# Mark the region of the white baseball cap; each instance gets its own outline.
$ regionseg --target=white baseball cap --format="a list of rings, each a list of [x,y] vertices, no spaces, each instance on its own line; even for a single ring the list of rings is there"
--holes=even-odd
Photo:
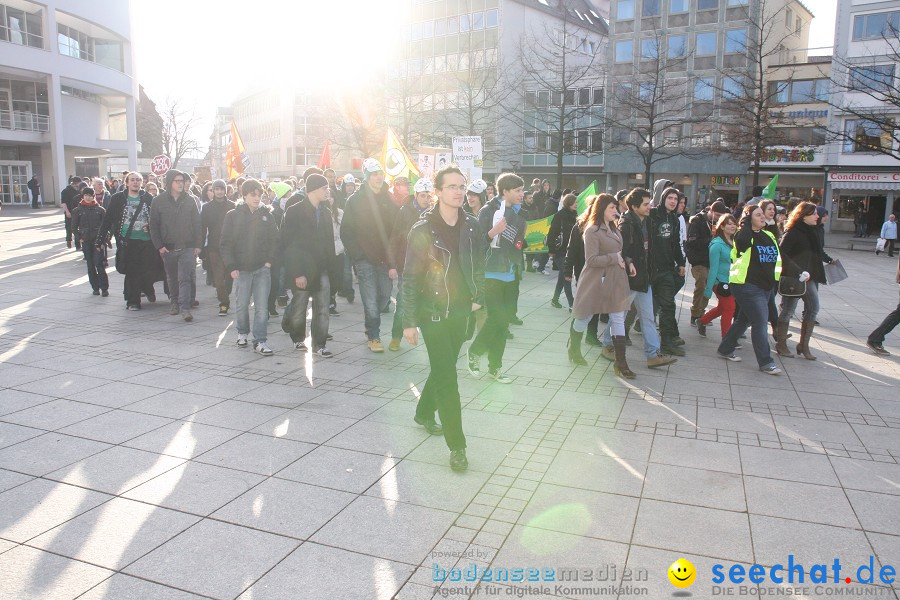
[[[348,183],[356,185],[356,181],[353,175],[348,173],[348,174],[343,177],[343,183],[346,184]]]
[[[421,178],[416,181],[414,187],[414,191],[416,194],[424,192],[431,193],[434,191],[434,186],[431,180],[426,178]]]
[[[482,179],[476,179],[470,183],[467,189],[467,192],[473,192],[471,193],[481,194],[486,191],[487,185]]]
[[[372,158],[367,158],[363,163],[363,167],[364,177],[368,177],[368,175],[378,172],[383,172],[384,170],[382,166],[376,159]]]

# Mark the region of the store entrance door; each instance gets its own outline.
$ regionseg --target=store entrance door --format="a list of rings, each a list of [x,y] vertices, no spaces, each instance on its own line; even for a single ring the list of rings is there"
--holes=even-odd
[[[868,206],[868,230],[870,234],[880,232],[883,223],[885,219],[886,202],[887,200],[885,196],[870,196]]]

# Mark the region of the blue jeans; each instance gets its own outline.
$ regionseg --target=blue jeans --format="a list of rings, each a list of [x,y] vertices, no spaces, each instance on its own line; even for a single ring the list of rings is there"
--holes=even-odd
[[[190,311],[194,293],[196,265],[196,257],[194,248],[184,248],[186,249],[171,250],[162,254],[168,285],[170,300],[173,305],[177,305],[183,311]]]
[[[565,278],[565,268],[560,268],[558,272],[558,277],[553,298],[558,300],[561,292],[564,290],[568,303],[569,308],[572,308],[574,300],[571,281],[567,281]]]
[[[773,290],[764,290],[754,285],[746,284],[731,284],[732,293],[741,310],[717,349],[721,355],[729,355],[734,352],[738,340],[744,333],[749,325],[751,329],[751,340],[760,370],[774,363],[770,351],[767,327],[769,311],[768,307]]]
[[[354,263],[360,290],[360,294],[364,309],[366,335],[369,340],[380,339],[381,311],[390,302],[392,283],[385,268],[374,264],[362,258]]]
[[[807,283],[806,293],[800,297],[788,297],[782,296],[781,306],[778,321],[782,323],[789,323],[793,316],[799,300],[802,299],[804,303],[804,308],[802,316],[802,321],[811,321],[816,319],[819,309],[818,284],[810,279]]]
[[[254,307],[254,317],[252,333],[254,343],[267,341],[268,311],[268,297],[271,285],[271,275],[269,267],[262,267],[254,271],[239,271],[239,277],[235,280],[233,285],[236,307],[236,322],[238,335],[246,335],[251,333],[249,317],[249,304],[252,296]]]
[[[620,312],[608,313],[608,322],[604,334],[604,338],[608,338],[610,330],[612,330],[612,335],[625,337],[625,321],[626,311]],[[573,321],[573,329],[580,333],[586,331],[589,323],[593,317],[593,315],[583,318],[575,318]],[[609,344],[613,343],[610,338]]]
[[[641,332],[644,340],[644,351],[647,358],[651,358],[657,355],[660,350],[660,337],[654,323],[653,312],[653,297],[652,288],[648,287],[647,292],[640,292],[632,290],[630,293],[629,302],[635,304],[641,321],[642,328]],[[603,334],[603,343],[607,346],[613,344],[608,323]]]

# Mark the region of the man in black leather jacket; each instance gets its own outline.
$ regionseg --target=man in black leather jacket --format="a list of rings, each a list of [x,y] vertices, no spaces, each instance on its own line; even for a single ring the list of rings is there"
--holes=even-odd
[[[419,399],[414,420],[432,434],[443,434],[451,452],[450,467],[458,472],[467,468],[466,441],[462,429],[461,406],[456,367],[456,361],[465,338],[469,315],[484,303],[484,266],[487,241],[476,219],[461,208],[465,198],[465,178],[457,167],[449,166],[435,173],[435,186],[438,202],[436,206],[423,214],[423,218],[410,230],[403,272],[400,307],[404,337],[409,344],[416,345],[420,328],[427,349],[431,371]],[[436,409],[442,424],[436,423],[434,415]]]

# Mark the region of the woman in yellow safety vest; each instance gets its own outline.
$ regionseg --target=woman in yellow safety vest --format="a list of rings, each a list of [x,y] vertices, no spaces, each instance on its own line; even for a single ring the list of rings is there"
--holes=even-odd
[[[766,220],[764,213],[758,205],[745,207],[731,253],[732,262],[729,277],[730,287],[741,312],[719,345],[718,352],[725,359],[736,362],[742,359],[734,353],[738,341],[749,325],[751,329],[751,338],[759,369],[763,372],[775,376],[781,373],[771,355],[767,332],[768,306],[775,292],[777,282],[781,276],[782,260],[778,244],[774,235],[765,230]]]

